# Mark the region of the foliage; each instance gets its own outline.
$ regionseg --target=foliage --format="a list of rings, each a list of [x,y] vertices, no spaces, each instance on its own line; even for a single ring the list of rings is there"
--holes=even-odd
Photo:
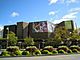
[[[80,47],[75,45],[71,46],[70,47],[71,50],[76,49],[79,51],[80,51]]]
[[[4,56],[10,56],[10,54],[4,54],[6,55],[1,55]]]
[[[59,50],[58,53],[66,54],[68,53],[63,50]]]
[[[29,46],[30,45],[34,45],[34,43],[33,38],[28,38],[28,37],[24,39],[25,43]]]
[[[53,46],[55,45],[54,39],[53,41],[53,39],[55,38],[47,38],[45,44],[46,46],[50,46],[48,45]],[[54,42],[54,44],[52,43]]]
[[[12,56],[16,56],[16,54],[12,53],[9,54]]]
[[[37,48],[36,46],[28,46],[27,48],[26,46],[26,51],[33,52],[38,49]]]
[[[22,55],[30,55],[29,51],[24,51],[23,50]]]
[[[68,33],[67,35],[68,31],[63,25],[63,27],[59,27],[55,29],[54,39],[57,40],[61,40],[61,41],[68,37]]]
[[[80,36],[78,34],[76,30],[74,30],[70,35],[69,39],[70,38],[72,40],[80,40]]]
[[[48,52],[48,55],[52,55],[53,53],[52,52]]]
[[[15,51],[14,54],[18,56],[21,56],[22,54],[23,53],[19,50],[17,51]]]
[[[15,35],[16,34],[10,31],[8,35],[9,44],[12,45],[16,45],[18,39],[17,38]]]
[[[51,46],[47,46],[42,49],[44,50],[49,50],[47,51],[52,52],[53,51],[53,47]]]
[[[57,50],[60,51],[58,50],[63,50],[67,52],[69,49],[67,46],[59,46]]]
[[[4,51],[0,54],[3,55],[8,54],[8,51]]]
[[[0,40],[6,40],[6,38],[0,38]]]
[[[1,56],[10,56],[9,52],[7,51],[3,51],[1,54]]]
[[[73,53],[71,49],[70,49],[66,52],[72,54]]]
[[[57,50],[53,50],[52,53],[54,54],[58,54],[58,51]]]
[[[52,55],[52,52],[47,51],[49,50],[44,50],[43,49],[42,54],[45,54]]]
[[[72,52],[75,53],[80,53],[77,49],[73,49]]]
[[[41,55],[41,51],[39,50],[35,50],[34,54],[37,55]]]
[[[10,52],[14,52],[19,50],[19,47],[15,46],[9,46],[9,48],[8,46],[6,50]]]

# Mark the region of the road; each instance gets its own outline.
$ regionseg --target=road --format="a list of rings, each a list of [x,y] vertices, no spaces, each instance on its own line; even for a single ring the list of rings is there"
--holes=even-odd
[[[80,60],[80,54],[73,54],[71,55],[62,55],[50,56],[42,56],[30,57],[14,57],[4,58],[0,58],[0,60]]]

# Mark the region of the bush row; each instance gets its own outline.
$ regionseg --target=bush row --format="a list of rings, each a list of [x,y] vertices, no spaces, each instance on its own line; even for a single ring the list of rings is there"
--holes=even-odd
[[[4,50],[1,54],[1,56],[28,56],[35,55],[33,56],[40,55],[44,55],[42,54],[47,55],[60,54],[66,54],[71,53],[69,54],[76,53],[80,53],[80,47],[78,46],[72,46],[68,48],[67,46],[59,46],[58,48],[54,48],[51,46],[47,46],[40,50],[36,48],[38,47],[32,46],[26,47],[26,49],[22,51],[18,49],[20,48],[16,47],[11,47],[11,46],[7,48],[5,52]]]

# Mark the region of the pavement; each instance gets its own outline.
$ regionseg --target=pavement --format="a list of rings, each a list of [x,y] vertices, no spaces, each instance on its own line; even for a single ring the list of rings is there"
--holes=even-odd
[[[80,60],[80,54],[73,54],[69,55],[61,55],[49,56],[40,56],[28,57],[10,57],[0,58],[0,60]]]

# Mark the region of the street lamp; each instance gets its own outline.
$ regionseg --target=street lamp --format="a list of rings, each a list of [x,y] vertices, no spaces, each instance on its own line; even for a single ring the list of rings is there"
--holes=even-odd
[[[18,41],[20,48],[21,49],[22,42],[20,41],[19,43]]]
[[[9,28],[7,26],[6,30],[7,28],[7,39],[9,39],[9,35],[8,37],[9,32]]]
[[[45,39],[44,41],[44,39],[42,40],[43,48],[44,48]]]
[[[9,27],[5,28],[7,29],[7,46],[8,48],[8,43],[9,35],[8,37],[9,31]]]

